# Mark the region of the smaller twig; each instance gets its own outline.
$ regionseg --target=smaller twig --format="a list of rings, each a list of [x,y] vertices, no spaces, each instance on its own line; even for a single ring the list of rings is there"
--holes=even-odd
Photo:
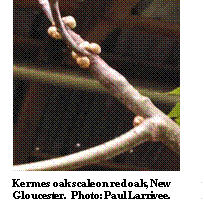
[[[80,55],[85,55],[90,56],[91,54],[87,51],[82,48],[81,49],[78,45],[84,41],[81,37],[81,36],[77,34],[67,26],[64,25],[62,20],[61,18],[61,14],[60,14],[58,2],[53,4],[51,4],[52,7],[54,7],[53,11],[54,11],[52,15],[50,4],[48,0],[38,0],[41,7],[52,24],[52,25],[56,25],[60,31],[64,36],[62,36],[63,39],[67,45],[69,47],[75,51]],[[54,15],[54,19],[53,17]]]
[[[99,162],[89,166],[100,166],[113,169],[114,170],[126,170],[143,171],[150,171],[154,170],[150,167],[144,166],[142,164],[134,163],[116,163],[110,159],[111,160],[103,161]],[[44,153],[39,153],[35,151],[36,152],[31,152],[31,154],[30,155],[38,158],[45,159],[58,158],[59,156],[60,155],[56,155]],[[79,170],[81,169],[77,169],[75,170]]]
[[[71,35],[68,33],[72,30],[68,28],[70,27],[65,27],[65,26],[62,20],[59,8],[59,4],[58,1],[54,0],[49,1],[51,2],[50,6],[52,13],[52,17],[53,15],[54,22],[56,26],[60,31],[62,35],[62,37],[66,44],[79,55],[84,56],[88,56],[91,60],[92,54],[90,53],[82,47],[80,47],[76,41],[76,39],[73,39]],[[74,35],[74,33],[71,34]]]
[[[28,164],[14,166],[14,171],[22,171],[27,170],[31,171],[46,170],[72,170],[88,165],[97,163],[103,161],[105,161],[120,154],[130,150],[132,148],[137,146],[146,141],[150,140],[152,137],[152,131],[157,127],[154,121],[150,119],[148,119],[138,126],[117,138],[115,139],[95,147],[70,155],[63,157]]]
[[[24,65],[26,64],[20,65],[14,64],[13,67],[13,74],[14,78],[16,78],[26,80],[30,80],[38,82],[45,84],[49,84],[54,85],[61,87],[78,88],[87,91],[92,91],[102,93],[109,93],[109,91],[103,86],[99,83],[99,81],[93,78],[86,77],[82,75],[81,76],[79,72],[72,72],[71,69],[66,73],[62,73],[56,72],[55,67],[47,69],[44,67],[42,68],[30,65]],[[158,92],[155,90],[140,87],[138,83],[133,86],[143,95],[148,97],[154,102],[155,102],[163,104],[167,104],[170,106],[175,106],[179,101],[180,97],[177,95],[170,95],[163,93]]]
[[[48,0],[38,0],[40,5],[41,5],[42,9],[50,21],[50,23],[51,21],[53,25],[54,24],[54,20],[51,12],[50,5]]]

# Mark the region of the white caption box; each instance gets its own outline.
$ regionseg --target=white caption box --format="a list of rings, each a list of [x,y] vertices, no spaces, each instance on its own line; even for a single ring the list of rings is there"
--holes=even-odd
[[[197,206],[202,207],[202,174],[198,172],[2,172],[2,203],[4,207],[9,206]]]

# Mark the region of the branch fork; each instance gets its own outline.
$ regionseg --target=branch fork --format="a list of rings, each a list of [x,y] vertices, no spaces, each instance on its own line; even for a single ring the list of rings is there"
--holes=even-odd
[[[149,98],[142,96],[124,77],[111,67],[96,54],[100,54],[100,46],[95,44],[90,45],[77,34],[72,29],[69,24],[65,24],[59,10],[58,0],[38,0],[43,10],[51,22],[59,31],[67,46],[73,50],[72,56],[82,68],[87,68],[92,74],[103,85],[108,89],[110,93],[123,103],[126,107],[132,111],[137,117],[134,118],[133,123],[134,128],[113,140],[92,148],[73,154],[63,157],[48,160],[34,163],[14,166],[14,170],[20,171],[23,170],[71,170],[82,167],[86,165],[94,164],[101,161],[105,161],[129,150],[147,141],[161,141],[177,154],[180,154],[180,129],[178,125],[161,111],[153,105]]]

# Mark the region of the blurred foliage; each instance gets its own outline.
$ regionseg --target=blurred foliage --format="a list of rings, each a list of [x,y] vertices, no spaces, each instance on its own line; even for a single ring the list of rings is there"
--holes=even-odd
[[[171,111],[168,115],[171,119],[173,119],[180,127],[180,102],[178,102]],[[176,88],[176,89],[172,91],[167,93],[167,94],[174,95],[180,95],[180,87]]]

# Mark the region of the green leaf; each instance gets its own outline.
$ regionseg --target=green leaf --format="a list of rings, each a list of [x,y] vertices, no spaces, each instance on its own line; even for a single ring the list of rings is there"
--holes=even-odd
[[[178,118],[176,118],[175,121],[180,127],[180,117]]]
[[[179,87],[174,90],[170,92],[167,92],[167,94],[169,94],[180,95],[180,87]]]
[[[175,122],[179,125],[180,125],[180,102],[178,102],[171,111],[168,115],[170,118],[174,118]]]
[[[180,102],[178,102],[171,111],[168,115],[169,117],[174,119],[176,123],[180,126]],[[180,95],[180,87],[176,88],[176,89],[172,91],[167,93],[167,94]]]
[[[180,117],[180,102],[178,102],[171,111],[168,116],[172,118],[173,117]]]

